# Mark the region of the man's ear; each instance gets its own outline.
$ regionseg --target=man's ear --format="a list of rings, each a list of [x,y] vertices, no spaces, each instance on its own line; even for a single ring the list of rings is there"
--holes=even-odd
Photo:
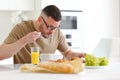
[[[41,16],[38,17],[38,22],[41,22],[42,20]]]

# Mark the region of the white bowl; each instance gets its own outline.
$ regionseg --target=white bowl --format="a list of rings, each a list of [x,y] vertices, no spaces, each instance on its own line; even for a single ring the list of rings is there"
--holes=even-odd
[[[45,61],[52,60],[62,59],[62,55],[57,55],[49,53],[41,53],[40,56],[41,61]]]

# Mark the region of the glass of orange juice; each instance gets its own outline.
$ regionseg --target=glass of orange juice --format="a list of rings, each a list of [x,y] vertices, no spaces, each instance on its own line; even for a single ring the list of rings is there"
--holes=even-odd
[[[38,64],[39,62],[39,58],[40,52],[39,47],[31,47],[31,63],[34,64]]]

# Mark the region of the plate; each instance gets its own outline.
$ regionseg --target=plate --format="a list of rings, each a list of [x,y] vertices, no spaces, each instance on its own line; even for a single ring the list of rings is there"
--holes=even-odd
[[[89,69],[100,69],[108,67],[106,66],[84,66],[84,68]]]

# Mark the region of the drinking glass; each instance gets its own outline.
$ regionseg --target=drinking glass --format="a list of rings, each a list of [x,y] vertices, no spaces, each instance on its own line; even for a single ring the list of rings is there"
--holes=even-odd
[[[34,64],[38,64],[39,62],[39,58],[40,52],[39,47],[31,47],[31,63]]]

